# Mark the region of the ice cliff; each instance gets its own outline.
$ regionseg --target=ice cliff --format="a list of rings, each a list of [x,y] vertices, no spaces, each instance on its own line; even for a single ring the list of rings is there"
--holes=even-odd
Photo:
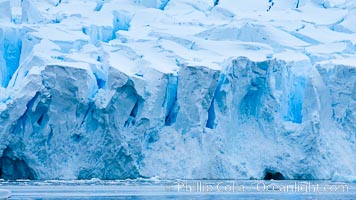
[[[327,179],[349,181],[356,180],[356,2],[351,0],[276,0],[271,2],[256,0],[90,0],[84,1],[56,0],[0,0],[0,179],[117,179],[146,177],[202,179],[260,179],[277,174],[286,179]]]

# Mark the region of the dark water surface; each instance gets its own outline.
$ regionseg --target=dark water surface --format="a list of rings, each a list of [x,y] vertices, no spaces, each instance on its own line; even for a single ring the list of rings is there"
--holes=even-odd
[[[83,181],[59,181],[55,180],[39,181],[0,181],[0,189],[7,189],[11,191],[12,195],[12,199],[88,199],[92,200],[97,199],[199,199],[281,199],[301,200],[308,199],[318,199],[323,200],[328,199],[351,200],[356,200],[356,183],[349,183],[325,181],[278,181],[248,180],[163,180],[149,179],[127,180],[105,181],[94,179]]]

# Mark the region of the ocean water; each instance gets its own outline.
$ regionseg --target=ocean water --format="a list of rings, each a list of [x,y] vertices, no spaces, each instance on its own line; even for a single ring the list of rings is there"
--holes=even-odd
[[[311,199],[332,199],[347,200],[356,199],[356,183],[349,183],[325,181],[294,181],[292,180],[284,181],[244,180],[169,180],[147,179],[126,180],[104,181],[96,179],[88,180],[60,181],[56,180],[34,181],[23,180],[15,181],[0,181],[0,189],[7,189],[11,191],[12,195],[11,199],[88,199],[92,200],[101,199],[203,199],[288,199],[294,200]]]

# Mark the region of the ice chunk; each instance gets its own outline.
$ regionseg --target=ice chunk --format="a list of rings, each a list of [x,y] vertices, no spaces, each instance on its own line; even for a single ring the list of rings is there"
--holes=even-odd
[[[0,198],[3,199],[7,199],[11,197],[11,192],[9,190],[1,189],[0,190]]]

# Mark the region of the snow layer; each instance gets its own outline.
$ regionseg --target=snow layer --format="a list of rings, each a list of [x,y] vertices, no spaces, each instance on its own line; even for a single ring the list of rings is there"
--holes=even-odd
[[[107,0],[85,1],[51,0],[44,1],[34,0],[14,1],[2,0],[0,7],[0,177],[6,179],[115,179],[148,177],[202,179],[262,179],[268,173],[281,173],[286,179],[311,179],[356,180],[356,36],[354,24],[356,3],[352,0],[296,0],[265,2],[258,0],[243,1],[239,0]]]

